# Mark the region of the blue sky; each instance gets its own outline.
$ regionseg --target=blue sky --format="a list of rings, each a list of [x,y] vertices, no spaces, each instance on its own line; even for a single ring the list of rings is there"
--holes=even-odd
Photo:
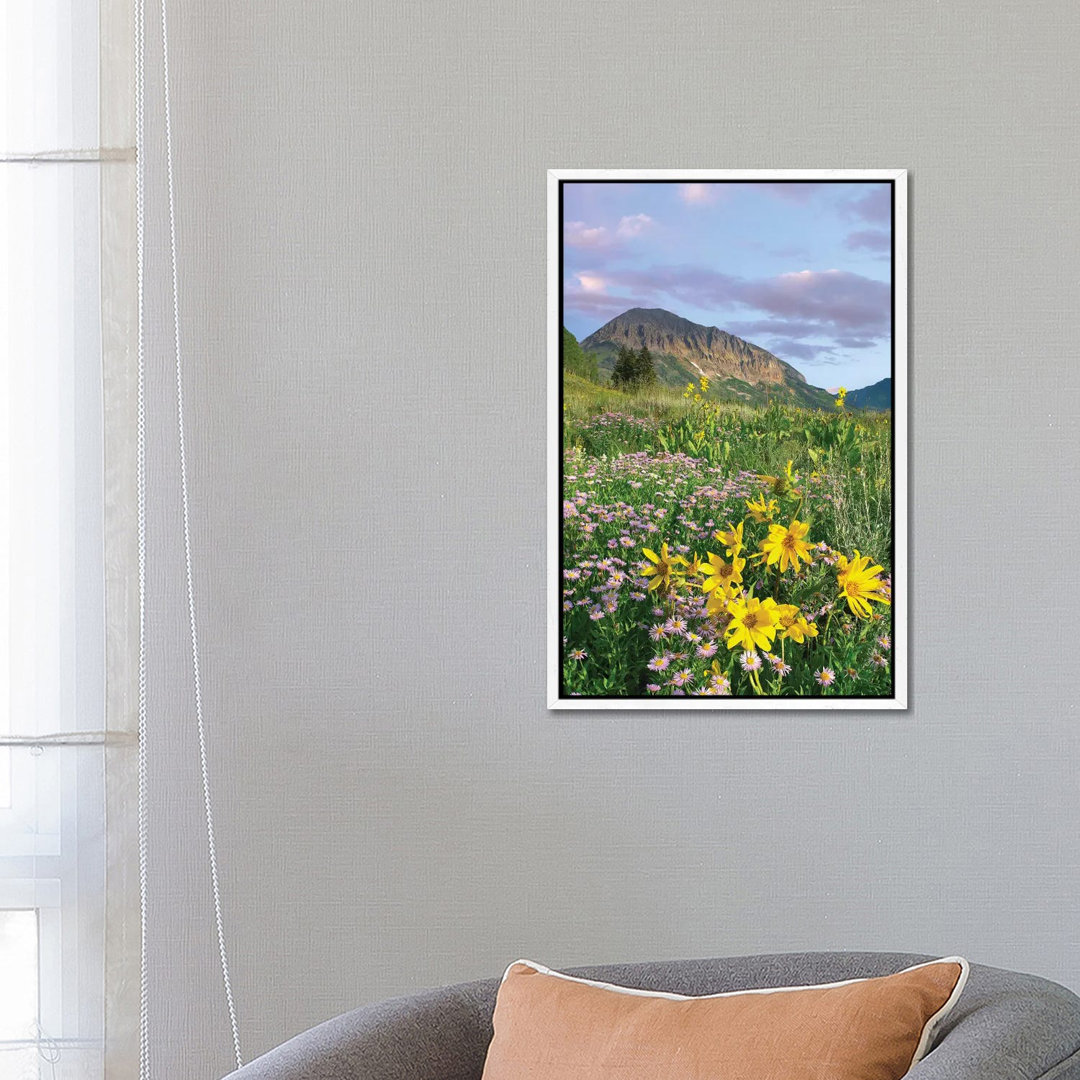
[[[888,183],[759,183],[564,183],[564,322],[580,340],[629,307],[661,307],[703,325],[717,326],[765,348],[795,366],[814,386],[860,388],[890,375],[890,187]]]

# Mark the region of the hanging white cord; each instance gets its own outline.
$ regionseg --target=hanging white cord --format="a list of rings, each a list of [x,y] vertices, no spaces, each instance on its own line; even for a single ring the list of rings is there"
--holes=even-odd
[[[238,1028],[229,972],[219,885],[211,794],[202,703],[197,624],[194,596],[187,479],[178,271],[171,120],[167,0],[161,0],[161,32],[163,59],[164,115],[173,314],[178,439],[185,566],[193,673],[194,697],[214,912],[222,975],[237,1068],[243,1065]]]
[[[144,187],[145,9],[144,0],[135,0],[135,92],[137,319],[137,452],[138,642],[137,832],[140,924],[139,1080],[150,1080],[151,1070],[149,1047],[149,990],[147,944],[148,900],[147,715],[147,660],[145,614],[146,555],[146,480],[144,282],[144,241],[145,191]]]

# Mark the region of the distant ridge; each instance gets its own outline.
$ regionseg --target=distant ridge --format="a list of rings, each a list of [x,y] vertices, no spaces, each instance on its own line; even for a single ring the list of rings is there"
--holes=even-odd
[[[874,384],[864,388],[848,391],[846,398],[846,403],[849,408],[862,409],[873,411],[890,411],[892,407],[892,380],[888,377]]]

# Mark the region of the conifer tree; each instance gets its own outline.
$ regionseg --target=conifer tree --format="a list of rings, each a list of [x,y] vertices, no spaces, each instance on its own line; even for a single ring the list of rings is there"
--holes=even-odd
[[[653,385],[657,380],[653,361],[651,353],[647,346],[643,345],[636,357],[635,370],[635,385],[641,387]]]
[[[632,389],[636,381],[638,356],[625,345],[620,345],[617,354],[611,377],[612,386],[622,389]]]

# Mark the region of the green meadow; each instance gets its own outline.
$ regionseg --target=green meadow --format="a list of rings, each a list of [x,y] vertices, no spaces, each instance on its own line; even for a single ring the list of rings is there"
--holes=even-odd
[[[589,696],[892,696],[892,414],[852,411],[841,398],[820,409],[723,400],[705,378],[678,390],[657,383],[614,387],[576,356],[563,373],[562,666],[563,694]]]

